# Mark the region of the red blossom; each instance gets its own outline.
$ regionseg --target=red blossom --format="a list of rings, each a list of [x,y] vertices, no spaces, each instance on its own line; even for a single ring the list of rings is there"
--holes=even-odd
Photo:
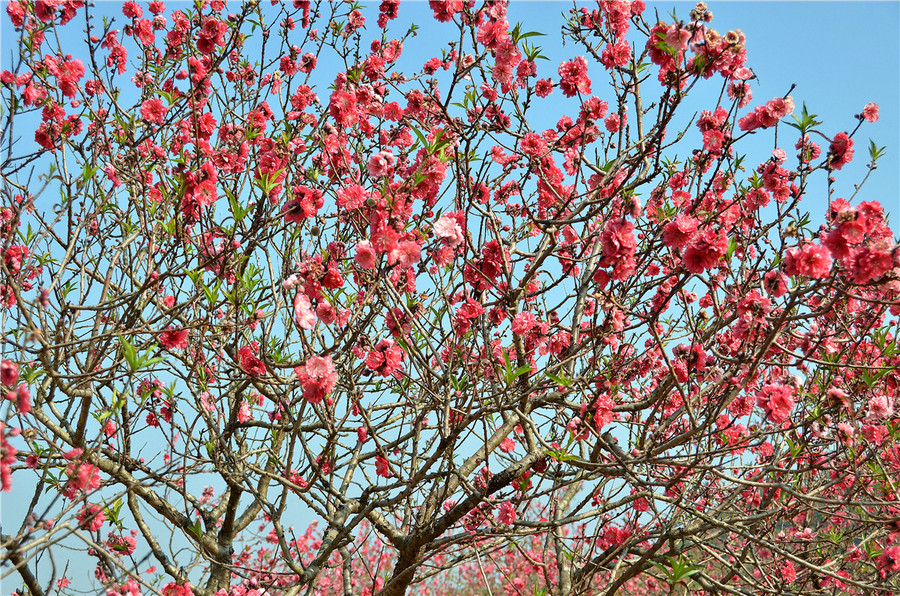
[[[167,108],[163,105],[161,100],[157,99],[151,99],[143,102],[141,109],[141,116],[148,122],[155,124],[163,124],[167,110]]]
[[[180,329],[169,327],[159,335],[159,343],[167,350],[185,350],[188,346],[189,329]]]
[[[253,376],[261,376],[266,374],[266,368],[264,363],[257,357],[255,352],[259,349],[254,345],[248,345],[240,348],[238,352],[238,359],[240,368],[245,372]]]
[[[331,356],[311,356],[304,365],[294,368],[303,389],[304,398],[311,403],[316,404],[321,402],[334,388],[337,380],[337,376]]]
[[[879,106],[875,103],[871,102],[866,104],[861,114],[861,118],[871,123],[878,121],[879,117]]]
[[[591,83],[587,73],[587,61],[582,55],[572,60],[561,64],[558,70],[560,77],[560,88],[566,97],[572,97],[579,93],[583,95],[587,95],[591,93]]]
[[[829,148],[828,157],[828,166],[834,170],[840,170],[845,165],[851,161],[854,153],[853,146],[853,142],[846,132],[841,132],[834,137]]]

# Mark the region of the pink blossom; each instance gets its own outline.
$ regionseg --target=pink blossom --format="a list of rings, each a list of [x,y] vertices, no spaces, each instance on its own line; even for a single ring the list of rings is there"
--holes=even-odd
[[[200,402],[203,407],[207,412],[211,412],[215,411],[216,407],[213,399],[210,393],[205,391],[199,395]]]
[[[537,323],[535,315],[527,310],[523,312],[519,313],[513,318],[511,326],[512,330],[515,335],[522,336],[526,334],[534,328]]]
[[[888,434],[888,430],[886,426],[882,425],[867,424],[863,424],[861,431],[862,436],[870,443],[878,446],[882,445]]]
[[[763,285],[769,295],[775,298],[780,297],[787,293],[787,279],[783,274],[777,271],[770,271],[765,274]]]
[[[366,427],[361,426],[357,428],[357,437],[359,443],[365,443],[367,439],[368,432]]]
[[[188,346],[188,342],[189,330],[167,327],[159,336],[159,342],[165,349],[170,351],[175,350],[185,350]]]
[[[485,311],[483,307],[480,303],[469,297],[460,307],[457,312],[457,316],[470,320],[481,316]]]
[[[845,165],[851,161],[854,153],[853,146],[853,142],[846,132],[840,132],[834,138],[830,146],[828,156],[828,165],[835,170],[840,170]]]
[[[698,227],[698,222],[693,218],[687,215],[679,214],[675,219],[664,226],[662,239],[664,244],[671,248],[681,248],[688,244],[696,232]]]
[[[76,517],[79,523],[79,527],[94,532],[98,531],[102,526],[106,518],[102,507],[95,504],[89,504],[82,507]]]
[[[398,242],[396,247],[388,253],[388,262],[391,264],[398,264],[402,267],[410,267],[421,260],[421,247],[416,241],[410,240]]]
[[[254,346],[248,345],[240,348],[238,352],[239,361],[239,365],[242,370],[247,373],[254,376],[266,375],[266,368],[264,363],[256,356],[255,352],[258,348]]]
[[[18,274],[21,270],[23,264],[28,257],[30,252],[26,245],[12,245],[7,248],[3,255],[3,262],[9,272],[13,275]]]
[[[870,399],[867,406],[868,411],[867,415],[867,419],[880,419],[887,418],[893,415],[894,411],[893,404],[891,398],[885,395],[880,395]]]
[[[31,411],[32,405],[30,401],[30,392],[26,384],[20,384],[17,389],[10,391],[6,394],[6,399],[14,403],[17,409],[20,414],[26,415]]]
[[[6,425],[0,420],[0,490],[7,492],[11,491],[11,466],[17,462],[17,450],[14,446],[7,442],[7,436],[15,433],[18,429],[13,429],[13,433],[8,433]]]
[[[444,215],[433,225],[433,231],[435,235],[439,239],[451,247],[455,247],[462,243],[464,239],[462,230],[455,218],[448,215]]]
[[[494,49],[507,42],[510,38],[508,30],[509,24],[505,19],[500,20],[490,21],[484,22],[479,29],[476,38],[477,42],[484,45],[489,49]]]
[[[857,284],[866,284],[873,280],[881,278],[890,272],[893,268],[893,250],[880,250],[868,247],[864,247],[853,250],[848,265],[852,281]]]
[[[790,386],[778,384],[771,384],[763,387],[756,395],[758,405],[764,409],[767,413],[768,419],[776,423],[780,423],[787,419],[794,405],[793,392]]]
[[[715,232],[711,230],[707,230],[694,239],[684,252],[683,261],[685,267],[689,272],[698,274],[717,265],[727,253],[728,239],[724,232]]]
[[[245,399],[241,404],[237,413],[237,421],[240,423],[244,423],[253,418],[251,410],[250,405]]]
[[[303,73],[308,73],[312,72],[315,68],[317,63],[317,57],[313,53],[307,52],[302,55],[299,62],[298,70]]]
[[[167,112],[167,108],[163,104],[161,100],[154,98],[143,102],[140,111],[142,118],[148,122],[155,124],[163,124]]]
[[[303,397],[312,404],[320,403],[334,388],[337,380],[337,376],[331,356],[312,356],[302,365],[294,368],[303,391]]]
[[[611,133],[615,133],[619,131],[621,123],[620,118],[618,114],[609,114],[604,121],[605,129]]]
[[[626,39],[621,37],[615,44],[609,42],[605,47],[601,56],[601,61],[608,69],[614,66],[623,67],[627,65],[631,59],[631,48]]]
[[[12,24],[16,27],[20,27],[24,24],[25,16],[25,11],[22,4],[19,0],[12,0],[7,5],[7,13],[11,20]]]
[[[747,320],[757,320],[762,318],[772,310],[772,304],[770,300],[762,296],[758,290],[754,289],[740,299],[737,305],[737,311],[739,318]]]
[[[603,250],[600,267],[615,266],[611,278],[619,280],[624,280],[634,271],[635,263],[634,259],[637,243],[634,233],[634,224],[623,217],[610,220],[606,225],[601,233],[600,240]]]
[[[381,455],[376,455],[375,461],[376,471],[377,475],[385,478],[389,478],[393,475],[390,469],[389,464],[386,458]]]
[[[862,112],[861,117],[867,121],[871,123],[876,122],[879,118],[879,108],[878,104],[873,102],[867,103]]]
[[[69,479],[65,486],[63,493],[68,499],[74,499],[77,493],[82,491],[86,493],[94,490],[98,488],[101,482],[97,467],[87,462],[74,461],[67,466],[66,475]],[[81,455],[80,450],[76,449],[66,454],[67,459],[77,459]]]
[[[303,292],[298,292],[295,297],[293,303],[294,320],[299,328],[304,329],[313,329],[317,320],[316,313],[312,309],[310,300]]]
[[[790,276],[804,276],[812,278],[824,278],[829,275],[832,263],[831,255],[826,247],[812,243],[808,243],[800,247],[788,249],[784,262],[784,272]]]
[[[123,4],[123,15],[129,18],[138,18],[142,17],[143,13],[142,9],[139,5],[134,2],[129,0]]]
[[[558,70],[561,79],[559,85],[563,93],[567,97],[572,97],[579,93],[586,95],[591,93],[591,83],[588,77],[587,72],[588,65],[586,60],[582,55],[572,60],[561,64]]]
[[[0,364],[0,384],[9,387],[14,386],[18,380],[19,374],[18,365],[12,361],[4,359]]]
[[[791,561],[786,561],[781,564],[780,569],[780,573],[783,580],[787,583],[793,583],[796,579],[796,571]]]
[[[358,266],[364,269],[371,269],[375,268],[377,258],[372,243],[368,240],[363,240],[356,245],[356,254],[354,259]]]
[[[387,175],[393,165],[395,157],[391,151],[384,150],[370,156],[367,165],[368,174],[374,177],[379,177]]]
[[[525,134],[520,143],[520,149],[523,154],[534,158],[538,158],[542,156],[547,152],[548,148],[546,141],[540,136],[532,132],[530,132]]]
[[[504,453],[510,453],[514,451],[516,447],[515,441],[511,438],[507,437],[507,438],[503,440],[500,444],[499,449]]]
[[[121,180],[118,176],[115,167],[112,163],[107,163],[102,170],[106,173],[108,178],[112,183],[114,187],[120,187],[122,184]]]
[[[497,517],[498,524],[509,525],[513,524],[517,516],[514,506],[509,501],[505,501],[500,505]]]
[[[839,422],[836,426],[837,434],[838,438],[843,444],[848,445],[853,443],[853,438],[855,434],[855,428],[847,422]]]
[[[900,571],[900,546],[889,546],[884,548],[876,560],[879,576],[883,579],[887,578],[888,574],[892,574]]]
[[[741,118],[738,122],[740,129],[744,131],[752,131],[758,128],[768,128],[774,126],[779,120],[792,113],[794,108],[792,97],[783,98],[779,97],[771,100],[764,105],[759,105],[754,108],[754,111]]]
[[[71,56],[67,56],[67,59],[59,59],[52,55],[44,56],[44,63],[48,70],[56,79],[60,89],[65,96],[73,98],[77,95],[78,89],[77,82],[85,75],[85,67],[83,63],[80,59],[71,60]]]
[[[594,423],[595,429],[599,431],[605,426],[612,422],[614,415],[612,409],[615,404],[609,395],[604,393],[598,396],[594,416]]]
[[[356,184],[351,184],[341,188],[337,192],[337,204],[339,208],[349,210],[357,209],[363,206],[368,196],[365,190],[360,186]]]
[[[174,582],[170,582],[163,587],[162,592],[163,596],[193,596],[193,591],[189,585],[181,585]]]
[[[322,302],[316,306],[316,315],[324,324],[329,325],[333,323],[337,318],[337,312],[334,307],[326,302]]]
[[[305,219],[315,216],[324,204],[324,198],[322,192],[317,189],[311,189],[302,185],[297,185],[292,188],[293,198],[287,201],[282,207],[282,213],[284,214],[286,222],[300,223]]]
[[[535,94],[539,97],[544,98],[548,96],[552,93],[553,85],[552,81],[549,79],[540,79],[535,83],[534,88]]]

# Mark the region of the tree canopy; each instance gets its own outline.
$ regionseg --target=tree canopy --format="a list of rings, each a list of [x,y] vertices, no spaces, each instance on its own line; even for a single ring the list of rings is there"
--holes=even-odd
[[[570,11],[562,32],[534,32],[510,21],[505,2],[429,1],[435,28],[453,40],[427,57],[403,54],[417,27],[398,26],[399,0],[364,7],[348,3],[125,3],[114,11],[75,0],[12,0],[5,8],[18,36],[3,42],[15,55],[0,77],[3,95],[0,319],[3,323],[0,423],[1,487],[25,514],[3,525],[0,575],[30,594],[96,593],[224,596],[462,594],[554,595],[688,592],[747,594],[889,593],[900,588],[898,349],[900,252],[881,205],[865,196],[866,174],[852,196],[838,197],[833,185],[845,165],[862,157],[856,131],[879,119],[877,104],[862,105],[846,131],[833,130],[790,96],[753,98],[754,73],[740,29],[720,30],[703,2],[681,18],[648,11],[641,0],[607,0]],[[540,33],[562,36],[573,56],[553,65],[542,53]],[[747,140],[772,139],[766,155],[742,154]],[[688,100],[701,89],[713,90],[714,102],[696,111]],[[868,147],[869,173],[885,150]]]

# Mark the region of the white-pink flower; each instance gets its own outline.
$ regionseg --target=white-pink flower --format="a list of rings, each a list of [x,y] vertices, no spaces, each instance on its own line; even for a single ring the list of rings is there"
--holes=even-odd
[[[515,521],[516,517],[516,510],[507,500],[500,505],[497,520],[500,524],[509,525]]]
[[[311,356],[304,365],[294,368],[303,389],[304,398],[314,404],[321,402],[324,397],[333,390],[337,380],[337,376],[331,356]]]
[[[247,401],[243,401],[241,405],[237,414],[237,419],[239,423],[242,423],[252,419],[252,414],[249,403]]]
[[[295,322],[300,329],[312,329],[316,323],[317,319],[315,312],[311,309],[311,302],[307,296],[299,291],[295,297],[293,305]]]
[[[880,395],[869,400],[868,405],[868,419],[880,419],[890,417],[894,412],[893,404],[890,398],[885,395]]]
[[[367,170],[370,175],[374,177],[380,177],[387,174],[394,162],[394,157],[391,151],[381,151],[371,156],[368,161],[367,166]]]
[[[365,269],[374,269],[376,262],[376,254],[372,243],[368,240],[363,240],[357,244],[356,250],[356,254],[354,259],[357,265]]]
[[[513,318],[511,326],[513,333],[520,336],[524,335],[534,328],[537,323],[535,315],[530,312],[526,311],[518,314]]]
[[[873,102],[868,102],[864,108],[861,115],[866,121],[870,122],[876,122],[879,118],[879,108],[878,104]]]
[[[464,239],[462,230],[454,217],[444,215],[435,222],[433,230],[436,237],[451,247],[455,247],[462,243]]]

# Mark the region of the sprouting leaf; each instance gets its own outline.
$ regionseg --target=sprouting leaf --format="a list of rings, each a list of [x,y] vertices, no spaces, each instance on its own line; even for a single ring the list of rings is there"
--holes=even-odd
[[[561,386],[567,387],[571,387],[572,381],[561,374],[557,375],[546,371],[545,375],[556,383]]]
[[[134,372],[138,369],[138,360],[136,351],[133,345],[123,337],[119,337],[123,355],[131,371]]]
[[[200,518],[198,517],[193,525],[189,526],[188,529],[196,538],[199,542],[203,535],[203,532]]]
[[[869,151],[870,158],[873,163],[878,159],[885,154],[886,147],[878,148],[874,141],[873,142],[870,138]]]

